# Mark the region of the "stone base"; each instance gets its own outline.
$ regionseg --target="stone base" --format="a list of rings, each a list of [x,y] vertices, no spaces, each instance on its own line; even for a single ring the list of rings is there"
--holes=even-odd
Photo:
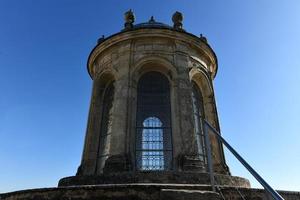
[[[42,189],[26,190],[3,194],[0,195],[0,200],[96,200],[94,199],[103,200],[173,200],[193,200],[200,199],[219,200],[219,194],[214,192],[209,191],[211,187],[206,185],[194,185],[172,184],[106,184],[104,185],[76,186],[69,187],[47,188]]]
[[[184,155],[183,157],[182,155],[181,162],[183,163],[181,163],[183,171],[202,172],[206,172],[206,164],[204,164],[201,160],[200,162],[199,156]]]
[[[131,169],[131,165],[127,155],[115,155],[111,156],[106,160],[105,165],[103,171],[104,174],[111,173],[122,172],[129,171]]]
[[[263,189],[247,188],[241,188],[225,187],[221,187],[219,191],[220,196],[224,196],[225,199],[236,200],[244,199],[249,200],[270,200],[274,199]],[[283,191],[277,190],[277,191],[284,199],[285,200],[299,200],[300,198],[300,192],[288,191]],[[243,198],[241,196],[242,194]]]
[[[87,185],[112,184],[142,183],[154,183],[177,184],[210,184],[210,177],[208,173],[184,172],[158,172],[160,171],[152,172],[143,172],[129,173],[131,172],[115,173],[105,174],[97,176],[73,176],[64,178],[60,180],[58,185],[59,187],[64,186]],[[234,186],[250,188],[250,184],[248,180],[240,177],[232,176],[227,175],[215,174],[215,181],[217,185],[226,186]]]
[[[220,191],[212,193],[210,185],[188,184],[157,184],[151,183],[149,184],[110,184],[98,185],[76,186],[52,188],[35,189],[19,191],[8,193],[0,194],[0,199],[3,200],[96,200],[94,199],[103,200],[197,200],[201,199],[204,200],[221,200],[223,195],[224,199],[237,200],[242,199],[240,194],[242,194],[245,199],[249,200],[253,199],[258,200],[269,200],[270,198],[266,195],[264,190],[260,189],[242,188],[238,188],[239,192],[238,193],[237,188],[229,187],[221,187]],[[300,193],[296,192],[278,191],[283,196],[285,200],[293,200],[300,199]]]

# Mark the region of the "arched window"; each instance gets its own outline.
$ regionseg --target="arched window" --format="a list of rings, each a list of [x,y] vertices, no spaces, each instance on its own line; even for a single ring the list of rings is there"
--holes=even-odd
[[[203,119],[205,118],[203,101],[203,97],[201,91],[197,85],[193,80],[192,82],[192,95],[193,111],[195,126],[195,131],[197,143],[198,152],[200,161],[204,164],[203,165],[204,167],[206,162],[205,143],[204,136],[203,123]]]
[[[100,165],[104,165],[104,161],[109,157],[109,150],[110,146],[109,146],[111,134],[111,129],[110,131],[112,120],[112,110],[113,106],[114,90],[114,82],[110,82],[108,86],[105,89],[103,96],[102,107],[102,111],[101,124],[100,131],[99,144],[97,157],[98,157]],[[101,169],[105,166],[99,166],[95,168],[97,169],[95,170]]]
[[[143,123],[142,138],[142,167],[141,165],[142,170],[152,170],[157,169],[159,170],[164,169],[164,165],[163,138],[163,134],[162,123],[159,118],[154,117],[150,117],[146,119],[145,119]]]
[[[137,89],[138,93],[137,104],[136,136],[136,166],[138,170],[171,170],[172,156],[171,119],[170,92],[169,81],[165,76],[157,72],[148,72],[140,78]]]

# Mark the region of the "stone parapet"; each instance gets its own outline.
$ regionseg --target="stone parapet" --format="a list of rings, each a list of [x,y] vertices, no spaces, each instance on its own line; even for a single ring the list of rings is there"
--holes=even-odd
[[[93,200],[97,199],[114,200],[177,200],[194,200],[198,199],[209,200],[219,200],[222,195],[225,199],[236,200],[242,199],[241,195],[248,200],[269,200],[270,198],[266,195],[264,190],[260,189],[242,188],[238,188],[240,193],[237,192],[237,188],[233,187],[222,187],[220,192],[211,192],[211,185],[189,184],[150,184],[111,184],[99,185],[77,186],[68,187],[48,188],[32,189],[0,194],[0,200],[71,200]],[[286,200],[300,200],[300,192],[278,191]]]

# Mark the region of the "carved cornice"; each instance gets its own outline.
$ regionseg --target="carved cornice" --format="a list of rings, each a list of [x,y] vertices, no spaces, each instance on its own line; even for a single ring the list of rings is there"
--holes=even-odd
[[[166,29],[158,28],[160,29],[150,28],[143,28],[141,29],[137,29],[129,31],[124,31],[113,35],[105,39],[92,50],[89,56],[87,64],[88,72],[93,79],[93,73],[92,75],[94,65],[93,64],[98,56],[102,54],[103,52],[116,45],[129,40],[136,40],[154,38],[173,40],[178,41],[199,52],[200,54],[205,56],[209,60],[212,65],[212,73],[214,78],[216,74],[218,65],[217,62],[217,58],[212,48],[198,37],[194,35],[189,33]],[[178,49],[174,50],[178,52]]]

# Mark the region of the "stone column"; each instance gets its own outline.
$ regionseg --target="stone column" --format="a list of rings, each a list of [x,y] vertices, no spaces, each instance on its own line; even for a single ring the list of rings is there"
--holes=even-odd
[[[110,155],[105,164],[104,169],[104,173],[117,172],[128,171],[130,168],[130,164],[128,156],[126,149],[127,123],[128,103],[128,76],[122,76],[122,78],[118,78],[114,83],[115,91],[113,103],[113,110],[112,114],[113,118],[112,129],[112,133],[110,143]]]
[[[213,162],[214,167],[214,171],[224,174],[230,174],[229,168],[226,163],[225,158],[223,147],[222,143],[220,142],[214,134],[215,133],[211,133],[212,149],[213,155],[215,155],[214,164]],[[213,123],[212,124],[220,133],[220,127],[218,117],[217,107],[215,99],[214,90],[214,86],[212,81],[211,80],[211,85],[213,89],[212,91],[213,91],[212,95],[209,101],[210,106],[213,114],[212,119]]]
[[[199,171],[201,167],[200,161],[198,157],[197,146],[196,138],[194,132],[194,126],[192,101],[191,94],[192,90],[190,80],[189,81],[188,61],[187,56],[183,54],[176,54],[175,60],[176,62],[176,66],[178,69],[178,77],[177,81],[178,89],[177,87],[178,100],[178,104],[176,105],[179,109],[178,110],[179,117],[178,118],[179,127],[180,127],[179,135],[173,135],[174,143],[180,143],[176,140],[181,140],[182,147],[174,146],[174,151],[178,152],[177,148],[181,148],[180,151],[181,152],[178,159],[180,160],[180,168],[185,171]]]
[[[88,122],[86,133],[84,145],[84,150],[83,152],[81,164],[79,168],[77,174],[80,175],[92,175],[96,173],[97,163],[97,156],[99,145],[100,128],[101,114],[101,100],[104,89],[104,88],[101,87],[100,81],[94,79],[93,84],[92,94],[89,113]]]

